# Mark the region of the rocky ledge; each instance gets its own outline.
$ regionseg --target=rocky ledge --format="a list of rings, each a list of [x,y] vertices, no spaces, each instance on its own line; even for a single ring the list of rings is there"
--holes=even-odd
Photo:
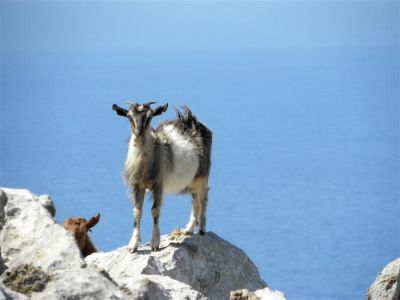
[[[368,290],[367,295],[367,300],[400,300],[400,286],[398,283],[400,279],[400,257],[386,265],[382,271],[378,275],[373,283]]]
[[[270,290],[261,278],[255,265],[243,251],[224,240],[214,233],[209,232],[204,236],[188,236],[177,230],[170,234],[162,237],[160,251],[151,253],[149,244],[142,245],[136,253],[132,254],[124,247],[108,252],[95,253],[83,259],[73,237],[54,221],[55,208],[49,196],[36,196],[27,190],[0,189],[0,299],[219,299],[270,299],[285,300],[283,293]]]

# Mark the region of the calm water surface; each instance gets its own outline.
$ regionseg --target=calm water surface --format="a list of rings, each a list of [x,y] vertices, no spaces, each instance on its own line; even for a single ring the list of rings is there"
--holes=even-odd
[[[170,110],[153,123],[175,116],[172,107],[187,104],[214,132],[213,159],[207,228],[243,249],[257,265],[263,277],[273,289],[283,290],[290,299],[362,299],[378,271],[387,263],[400,255],[399,189],[399,58],[397,45],[352,45],[320,46],[286,46],[239,49],[233,47],[201,50],[121,48],[116,51],[98,49],[92,52],[77,48],[70,51],[34,49],[3,47],[1,67],[1,125],[0,186],[28,188],[37,194],[49,193],[56,203],[58,223],[68,216],[90,217],[100,211],[102,219],[93,231],[93,240],[100,250],[106,251],[128,244],[133,222],[128,189],[123,183],[122,172],[130,132],[128,122],[116,116],[110,107],[114,102],[123,105],[126,100],[169,102]],[[165,234],[186,224],[190,210],[190,199],[186,196],[167,196],[162,210],[161,231]],[[142,227],[142,242],[149,241],[151,232],[150,201],[146,201]],[[14,30],[17,23],[4,16],[6,32]],[[22,9],[9,6],[10,16],[28,14]],[[63,44],[56,36],[51,41]]]

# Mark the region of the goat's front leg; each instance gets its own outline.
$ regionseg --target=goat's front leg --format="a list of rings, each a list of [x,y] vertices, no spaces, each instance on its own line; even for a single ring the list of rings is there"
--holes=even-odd
[[[141,188],[139,185],[135,185],[133,189],[133,195],[132,193],[134,209],[133,207],[134,223],[134,228],[133,230],[131,239],[128,246],[128,251],[132,253],[137,251],[139,245],[140,239],[140,227],[142,212],[143,205],[145,192],[145,189]]]
[[[156,187],[153,191],[153,200],[154,202],[151,211],[153,219],[153,229],[151,243],[151,250],[153,251],[157,251],[159,250],[160,240],[160,236],[159,219],[162,202],[162,187]]]
[[[185,233],[188,234],[192,234],[193,232],[194,227],[198,224],[198,218],[200,209],[200,205],[199,200],[197,193],[192,193],[192,209],[189,221],[187,225],[186,224]]]

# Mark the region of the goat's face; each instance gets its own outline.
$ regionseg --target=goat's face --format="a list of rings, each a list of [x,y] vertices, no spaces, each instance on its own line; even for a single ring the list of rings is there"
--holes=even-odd
[[[78,217],[76,218],[69,218],[65,219],[64,224],[64,228],[68,231],[73,233],[76,241],[81,251],[85,246],[86,243],[88,239],[88,235],[87,232],[92,230],[90,229],[95,226],[98,222],[100,218],[100,214],[98,214],[94,217],[93,217],[88,221],[86,221],[86,219]]]
[[[123,116],[128,118],[130,122],[132,132],[138,139],[142,140],[144,137],[146,131],[148,130],[150,122],[153,117],[161,114],[166,111],[168,107],[168,103],[162,106],[160,106],[155,109],[151,109],[150,105],[156,102],[150,102],[142,104],[132,103],[131,102],[128,110],[124,109],[120,107],[115,104],[111,107],[115,110],[118,115]]]

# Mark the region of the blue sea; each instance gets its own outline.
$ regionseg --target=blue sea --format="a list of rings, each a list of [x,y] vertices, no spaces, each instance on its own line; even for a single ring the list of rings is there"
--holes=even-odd
[[[152,124],[175,117],[173,108],[186,104],[214,133],[208,217],[208,229],[244,250],[258,267],[263,278],[271,288],[283,291],[289,299],[315,300],[328,299],[363,299],[369,286],[383,266],[400,255],[400,205],[399,8],[398,1],[129,1],[7,1],[1,0],[1,28],[0,186],[29,189],[36,194],[50,194],[56,203],[58,223],[71,216],[90,217],[101,212],[101,221],[93,230],[92,239],[101,251],[108,251],[128,244],[132,229],[133,219],[128,187],[124,184],[122,173],[130,132],[128,121],[117,116],[111,109],[113,103],[123,106],[126,101],[156,101],[160,104],[169,103],[169,110]],[[167,234],[176,228],[185,226],[189,216],[191,202],[189,196],[166,196],[161,216],[161,234]],[[150,201],[146,201],[142,225],[142,243],[149,241],[151,232]]]

